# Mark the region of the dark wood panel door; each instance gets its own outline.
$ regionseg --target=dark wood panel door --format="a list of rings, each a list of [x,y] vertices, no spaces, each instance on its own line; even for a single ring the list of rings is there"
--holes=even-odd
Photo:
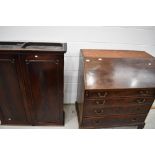
[[[14,56],[10,55],[0,55],[0,106],[1,118],[2,124],[28,124],[26,112],[25,110],[24,101],[21,90],[21,82],[18,72],[19,74],[19,71],[18,58]]]
[[[33,117],[34,121],[34,125],[45,124],[63,124],[63,95],[63,77],[62,73],[63,65],[63,57],[54,56],[50,55],[29,55],[26,57],[27,79],[29,81],[29,85],[31,92],[28,93],[31,93],[32,103]]]

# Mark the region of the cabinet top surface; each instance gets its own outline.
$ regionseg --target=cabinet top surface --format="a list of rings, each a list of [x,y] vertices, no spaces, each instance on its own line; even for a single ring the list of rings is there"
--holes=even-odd
[[[46,42],[0,42],[0,51],[49,51],[53,52],[51,51],[60,52],[65,52],[67,49],[67,44],[65,43],[54,43],[50,42],[52,43]]]
[[[94,53],[95,57],[84,57],[83,62],[84,60],[84,73],[85,89],[89,90],[108,89],[120,89],[141,88],[155,88],[155,58],[151,57],[152,56],[148,57],[145,53],[143,54],[147,56],[143,58],[141,57],[133,57],[135,58],[129,57],[115,57],[117,58],[111,57],[113,58],[102,57],[96,56],[96,53]]]

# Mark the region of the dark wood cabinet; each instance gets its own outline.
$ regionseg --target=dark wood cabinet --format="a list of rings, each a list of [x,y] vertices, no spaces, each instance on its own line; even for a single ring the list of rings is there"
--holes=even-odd
[[[154,101],[155,97],[155,61],[154,57],[142,51],[138,51],[102,50],[94,50],[84,49],[86,50],[81,50],[81,52],[78,84],[79,82],[78,90],[76,106],[78,116],[79,126],[81,128],[105,128],[109,127],[132,126],[138,126],[138,128],[143,128],[145,124],[145,120],[150,109]]]
[[[2,124],[19,124],[42,125],[52,124],[57,125],[63,125],[64,121],[63,106],[63,99],[64,61],[64,54],[66,51],[66,44],[56,43],[49,43],[11,42],[0,42],[0,116]]]
[[[26,124],[27,122],[26,112],[25,111],[23,98],[21,90],[20,79],[18,72],[19,72],[19,65],[18,60],[16,55],[13,55],[9,54],[7,55],[0,55],[0,106],[2,114],[1,115],[3,116],[2,121],[3,122],[7,124],[8,123],[14,123],[16,122],[18,124],[22,123]]]
[[[38,124],[40,124],[52,122],[57,122],[63,118],[63,108],[62,101],[63,91],[62,93],[63,87],[63,77],[61,73],[63,68],[63,57],[59,56],[45,55],[38,55],[40,54],[36,55],[27,56],[25,61],[26,63],[26,68],[27,78],[29,81],[29,85],[31,92],[32,97],[33,95],[33,103],[35,104],[32,104],[34,111],[33,110],[33,115],[34,121]],[[52,118],[51,116],[52,113]]]

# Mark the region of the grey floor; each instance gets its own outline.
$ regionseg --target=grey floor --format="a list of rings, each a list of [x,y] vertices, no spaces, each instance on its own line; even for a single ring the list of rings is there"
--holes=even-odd
[[[63,126],[12,126],[4,125],[0,125],[0,129],[78,129],[78,123],[77,116],[75,108],[75,105],[66,105],[64,106],[65,114],[65,125]],[[148,118],[147,116],[145,123],[146,121],[145,129],[155,129],[155,108],[154,110],[150,110],[149,115],[148,113]],[[123,127],[123,129],[127,129],[127,127]],[[132,129],[137,128],[135,127],[131,127]]]

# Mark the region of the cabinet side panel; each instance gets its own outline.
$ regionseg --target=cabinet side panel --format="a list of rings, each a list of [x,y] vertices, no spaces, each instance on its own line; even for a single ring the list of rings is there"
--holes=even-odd
[[[60,61],[59,64],[59,76],[58,74],[59,78],[60,79],[56,79],[59,80],[58,86],[59,90],[59,118],[60,124],[64,124],[64,111],[63,107],[64,101],[64,54],[60,55],[62,56],[59,56]]]

